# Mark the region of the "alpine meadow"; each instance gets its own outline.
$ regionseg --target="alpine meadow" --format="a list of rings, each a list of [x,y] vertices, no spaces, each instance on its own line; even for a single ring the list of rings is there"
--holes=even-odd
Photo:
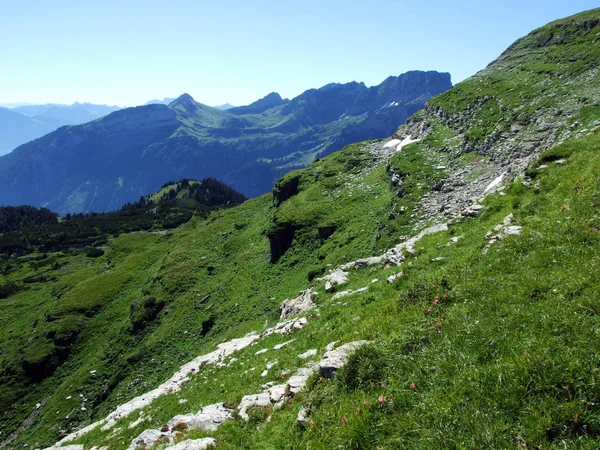
[[[220,110],[202,105],[186,94],[170,103],[120,110],[86,124],[63,127],[0,158],[0,196],[10,200],[0,210],[0,448],[90,449],[521,449],[600,449],[600,8],[552,22],[519,39],[479,73],[451,87],[448,73],[410,72],[371,88],[358,83],[328,85],[287,101],[275,93],[249,106]],[[208,156],[223,159],[217,174]],[[73,161],[87,147],[90,159]],[[174,181],[157,180],[160,172]]]

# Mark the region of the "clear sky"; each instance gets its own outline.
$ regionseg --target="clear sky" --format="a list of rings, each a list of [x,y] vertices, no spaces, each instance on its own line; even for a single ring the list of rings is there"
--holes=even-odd
[[[456,83],[483,68],[517,38],[550,21],[599,6],[595,0],[411,0],[278,0],[167,0],[0,0],[0,102],[71,103],[75,101],[114,104],[122,106],[142,104],[151,99],[177,96],[186,91],[201,103],[216,105],[228,102],[237,105],[247,104],[273,91],[291,99],[305,90],[333,82],[363,81],[368,85],[380,84],[386,77],[414,69],[448,71]]]

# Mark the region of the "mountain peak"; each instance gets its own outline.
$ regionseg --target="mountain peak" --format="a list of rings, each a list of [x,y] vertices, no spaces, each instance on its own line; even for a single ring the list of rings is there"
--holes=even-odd
[[[271,93],[247,106],[243,106],[229,109],[228,112],[235,114],[259,114],[267,110],[281,105],[284,101],[280,95],[275,92],[271,92]]]
[[[184,104],[196,103],[192,96],[187,93],[184,93],[170,103],[169,104],[168,106],[173,107]]]

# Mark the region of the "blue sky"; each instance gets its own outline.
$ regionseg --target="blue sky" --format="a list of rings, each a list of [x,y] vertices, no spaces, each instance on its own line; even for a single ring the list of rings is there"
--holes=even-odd
[[[577,0],[484,0],[426,1],[382,0],[302,0],[298,1],[234,0],[209,1],[201,0],[104,0],[100,1],[58,0],[0,0],[0,102],[71,103],[76,101],[136,106],[154,98],[175,97],[186,91],[202,103],[215,105],[227,102],[238,105],[249,103],[273,91],[290,98],[307,89],[333,82],[363,81],[368,85],[378,84],[387,77],[415,69],[448,71],[456,83],[483,68],[517,38],[550,21],[598,6],[597,1]]]

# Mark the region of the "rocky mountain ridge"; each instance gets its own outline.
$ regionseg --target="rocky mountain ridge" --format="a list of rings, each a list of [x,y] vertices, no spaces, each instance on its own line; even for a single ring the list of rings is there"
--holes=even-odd
[[[270,190],[277,177],[293,168],[307,165],[315,156],[323,156],[352,142],[391,134],[409,115],[421,108],[426,100],[450,87],[450,75],[433,72],[410,72],[399,77],[391,77],[378,88],[367,88],[362,84],[332,85],[309,91],[290,101],[285,101],[277,94],[271,94],[249,106],[222,111],[196,102],[187,93],[167,105],[156,104],[118,111],[97,121],[80,126],[63,128],[41,139],[26,145],[0,160],[0,203],[44,205],[59,212],[107,211],[155,191],[166,179],[216,177],[248,196],[260,195]]]

